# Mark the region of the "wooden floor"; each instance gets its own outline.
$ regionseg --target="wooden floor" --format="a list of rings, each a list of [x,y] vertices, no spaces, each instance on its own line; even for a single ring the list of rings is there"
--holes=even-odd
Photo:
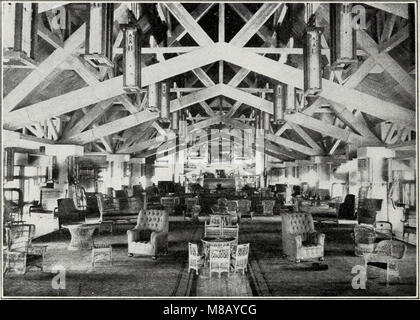
[[[275,218],[241,222],[239,243],[249,242],[251,246],[249,269],[245,275],[239,274],[222,275],[220,280],[216,274],[209,278],[208,269],[201,270],[198,276],[193,272],[188,272],[188,261],[187,242],[192,241],[199,242],[203,235],[204,224],[181,221],[170,221],[169,254],[161,257],[156,261],[146,257],[127,258],[127,238],[125,229],[116,230],[113,235],[106,233],[95,236],[95,242],[106,242],[113,245],[113,265],[105,263],[91,270],[91,251],[67,251],[70,236],[65,230],[42,237],[36,240],[48,245],[44,272],[30,271],[23,276],[6,274],[4,281],[4,296],[74,296],[97,297],[111,296],[119,297],[184,296],[212,297],[287,296],[414,296],[416,292],[416,247],[409,245],[406,257],[400,266],[401,272],[401,282],[386,287],[384,270],[370,268],[369,273],[370,277],[365,290],[356,290],[352,288],[352,267],[363,264],[362,258],[354,256],[351,235],[352,225],[348,224],[317,226],[318,229],[326,234],[325,261],[329,270],[315,272],[312,268],[312,260],[297,264],[282,258],[281,231],[281,222]],[[66,288],[59,290],[52,288],[51,282],[56,273],[56,268],[63,268],[66,273]]]

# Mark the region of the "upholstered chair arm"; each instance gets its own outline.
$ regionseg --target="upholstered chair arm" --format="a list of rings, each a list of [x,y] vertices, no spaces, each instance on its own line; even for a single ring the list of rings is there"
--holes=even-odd
[[[135,242],[139,240],[140,231],[144,229],[142,228],[133,228],[135,229],[127,230],[128,242]]]
[[[325,234],[323,233],[318,233],[316,234],[317,244],[323,246],[324,246],[325,238]]]
[[[165,231],[161,231],[159,232],[153,231],[151,235],[151,243],[155,249],[157,251],[164,246],[167,241],[168,234],[169,233]]]
[[[302,239],[301,235],[297,235],[294,237],[295,239],[296,248],[301,248],[302,246]]]

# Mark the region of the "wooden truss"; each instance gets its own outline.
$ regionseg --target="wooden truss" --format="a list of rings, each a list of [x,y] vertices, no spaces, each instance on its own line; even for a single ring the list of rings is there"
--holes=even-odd
[[[201,130],[220,123],[245,130],[254,128],[240,119],[233,119],[234,114],[239,115],[244,105],[269,114],[273,114],[273,103],[263,94],[256,96],[264,90],[256,88],[248,76],[251,72],[292,86],[300,90],[303,86],[303,70],[284,64],[288,54],[301,54],[303,49],[287,47],[277,48],[273,39],[273,31],[266,22],[273,17],[276,24],[282,22],[288,7],[282,3],[263,3],[254,14],[245,4],[235,3],[226,4],[246,23],[227,44],[225,40],[225,3],[218,4],[219,21],[218,42],[214,42],[207,33],[198,23],[216,3],[202,3],[189,13],[181,3],[166,3],[159,8],[166,11],[179,23],[167,38],[166,43],[156,44],[143,50],[142,54],[155,54],[159,62],[142,68],[142,83],[143,87],[192,71],[194,79],[187,79],[185,88],[176,88],[177,92],[189,92],[185,95],[178,94],[170,103],[170,112],[177,112],[199,104],[209,118],[190,124],[190,130]],[[99,74],[80,59],[80,49],[85,41],[85,24],[83,24],[64,42],[51,31],[40,24],[37,35],[53,46],[54,51],[5,96],[3,102],[4,128],[10,130],[22,130],[23,134],[28,134],[65,143],[86,144],[92,143],[96,148],[107,152],[136,153],[155,148],[157,144],[168,140],[174,133],[164,129],[156,122],[159,118],[158,114],[148,111],[146,93],[139,102],[132,100],[122,88],[122,77],[111,74]],[[403,26],[394,32],[397,19],[408,19],[407,4],[368,4],[388,13],[378,45],[364,29],[357,32],[358,54],[366,59],[348,78],[342,79],[341,74],[335,72],[330,79],[323,79],[323,89],[318,98],[309,105],[285,116],[285,124],[275,132],[266,132],[265,137],[272,154],[278,153],[281,146],[293,153],[288,153],[289,158],[296,156],[295,152],[306,155],[319,155],[335,152],[340,143],[349,143],[357,146],[385,144],[387,140],[379,139],[365,121],[363,113],[402,126],[414,128],[416,114],[414,110],[356,89],[375,67],[386,71],[400,87],[410,101],[415,101],[416,94],[414,77],[400,66],[388,53],[408,38],[408,26]],[[25,106],[20,105],[42,82],[63,70],[74,70],[88,86]],[[325,104],[338,120],[332,124],[319,119],[315,116]],[[331,138],[335,141],[328,151],[310,135],[310,130]],[[143,124],[152,124],[156,137],[140,135],[133,129]],[[288,130],[292,130],[304,141],[305,145],[281,136]],[[256,34],[265,44],[259,48],[246,47],[248,43]],[[122,38],[120,31],[114,43],[114,58],[119,57]],[[187,34],[196,42],[197,46],[183,47],[179,42]],[[235,70],[235,76],[224,84],[224,70],[228,67]],[[219,64],[218,74],[214,79],[208,74],[209,66]],[[152,28],[146,18],[141,18],[140,23],[144,33]],[[324,3],[317,6],[317,13],[326,20]],[[124,15],[126,5],[122,4],[116,11],[117,19]],[[118,103],[129,113],[123,115],[112,108]],[[117,148],[113,143],[112,135],[123,138]],[[54,9],[55,5],[43,5],[40,13]],[[269,58],[267,54],[280,54],[280,62]],[[220,104],[229,110],[223,114],[216,110]],[[197,80],[204,84],[203,88],[191,87]],[[324,42],[323,54],[329,55],[328,43]],[[250,88],[238,88],[242,82],[249,84]],[[176,52],[176,57],[168,58],[164,55]],[[64,119],[68,125],[61,124]]]

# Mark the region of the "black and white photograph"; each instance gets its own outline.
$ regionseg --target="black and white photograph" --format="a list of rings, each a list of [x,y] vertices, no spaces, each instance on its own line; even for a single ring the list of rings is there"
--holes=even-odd
[[[418,141],[418,2],[242,1],[97,1],[1,1],[2,78],[1,123],[2,265],[1,300],[45,299],[76,300],[109,299],[173,299],[159,311],[160,317],[182,315],[189,319],[201,315],[256,315],[258,307],[252,300],[306,299],[311,300],[419,299],[418,236]],[[215,304],[204,307],[177,307],[177,300],[208,300],[242,299],[243,304]]]

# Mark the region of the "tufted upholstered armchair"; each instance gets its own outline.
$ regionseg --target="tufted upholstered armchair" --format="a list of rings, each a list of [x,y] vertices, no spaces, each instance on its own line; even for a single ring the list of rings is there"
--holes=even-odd
[[[306,259],[319,258],[319,260],[324,260],[324,246],[325,234],[315,232],[312,216],[306,213],[291,213],[291,214],[282,214],[282,234],[283,254],[291,259],[294,259],[297,263],[301,261],[299,260]]]
[[[132,257],[134,254],[143,255],[150,255],[154,259],[156,259],[158,254],[162,252],[166,253],[168,249],[168,214],[166,210],[148,209],[150,210],[141,210],[137,219],[137,225],[132,229],[127,231],[128,241],[128,256]]]

